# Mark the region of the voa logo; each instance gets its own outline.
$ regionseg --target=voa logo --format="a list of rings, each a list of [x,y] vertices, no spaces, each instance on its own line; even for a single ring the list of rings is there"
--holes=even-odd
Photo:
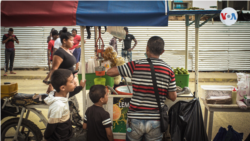
[[[221,11],[220,15],[220,19],[222,22],[224,24],[228,26],[231,26],[232,25],[237,21],[238,15],[236,11],[237,10],[232,9],[234,8],[228,7],[226,8],[225,8]]]

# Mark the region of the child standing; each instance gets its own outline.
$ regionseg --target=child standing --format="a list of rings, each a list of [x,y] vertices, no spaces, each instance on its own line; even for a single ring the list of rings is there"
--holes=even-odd
[[[79,86],[76,87],[72,71],[65,69],[59,69],[54,71],[51,77],[51,83],[53,87],[56,91],[51,91],[48,97],[44,100],[46,104],[50,105],[49,106],[48,117],[48,123],[46,129],[44,133],[44,138],[48,141],[69,141],[72,136],[72,127],[70,117],[70,113],[69,109],[68,98],[73,96],[78,93],[84,88],[86,81],[81,81]]]
[[[87,140],[90,141],[113,141],[113,134],[111,130],[111,126],[112,126],[110,117],[109,113],[104,110],[103,105],[106,104],[107,104],[108,98],[108,94],[106,90],[106,87],[102,85],[95,85],[90,88],[89,96],[94,105],[88,108],[85,114],[84,120],[83,129],[88,129],[87,132]]]

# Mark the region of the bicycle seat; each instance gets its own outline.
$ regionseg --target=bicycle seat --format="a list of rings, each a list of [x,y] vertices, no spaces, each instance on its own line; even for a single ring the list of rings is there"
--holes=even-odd
[[[30,94],[18,93],[16,94],[12,97],[11,102],[13,105],[20,106],[34,105],[45,104],[44,99],[49,95],[47,94]]]

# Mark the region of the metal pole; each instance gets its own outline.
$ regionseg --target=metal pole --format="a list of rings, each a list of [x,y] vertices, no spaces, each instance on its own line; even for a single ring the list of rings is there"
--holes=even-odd
[[[94,31],[95,39],[94,37],[95,42],[95,46],[98,44],[96,44],[97,38],[97,31],[98,27],[96,26],[94,26]],[[97,56],[97,48],[95,47],[95,56]]]
[[[18,123],[17,127],[14,138],[14,139],[12,140],[17,141],[18,134],[22,121],[24,113],[26,109],[27,108],[23,107],[21,113]]]
[[[84,32],[85,26],[80,26],[81,34],[81,61],[82,65],[81,63],[82,77],[83,82],[85,79],[85,51],[84,44],[85,46],[84,41]],[[86,98],[86,85],[82,91],[82,95],[83,107],[83,117],[84,117],[86,109],[86,103],[87,105]]]
[[[250,1],[248,0],[247,1],[247,10],[250,10]]]
[[[199,78],[199,63],[198,65],[199,61],[199,23],[201,15],[200,14],[196,14],[195,17],[195,97],[198,97],[198,88],[199,84],[198,86]]]
[[[189,19],[189,15],[185,15],[186,25],[186,32],[185,45],[185,69],[188,69],[188,33]]]

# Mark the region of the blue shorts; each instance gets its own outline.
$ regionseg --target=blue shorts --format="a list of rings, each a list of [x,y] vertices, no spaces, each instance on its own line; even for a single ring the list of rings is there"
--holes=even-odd
[[[73,55],[74,55],[76,59],[76,63],[80,62],[81,54],[81,48],[75,48],[74,53],[73,51]]]
[[[131,128],[131,132],[126,131],[126,141],[142,141],[140,140],[144,139],[144,141],[162,141],[163,136],[163,132],[162,134],[160,126],[160,121],[156,120],[151,120],[133,119],[127,119],[132,121],[131,122],[130,127],[127,122],[126,126],[127,128],[129,127]]]

